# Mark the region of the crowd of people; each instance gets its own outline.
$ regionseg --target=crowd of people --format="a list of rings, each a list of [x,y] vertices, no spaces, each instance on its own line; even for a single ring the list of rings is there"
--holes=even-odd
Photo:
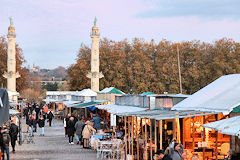
[[[17,139],[18,131],[18,127],[14,122],[12,119],[10,122],[10,126],[11,127],[7,128],[6,124],[2,125],[0,128],[0,145],[1,149],[2,159],[3,160],[5,159],[5,155],[6,153],[7,160],[11,159],[10,158],[9,153],[9,144],[11,141],[12,150],[14,154],[15,150],[15,147]]]
[[[68,136],[69,140],[69,144],[74,144],[73,140],[75,135],[76,140],[76,144],[81,145],[83,145],[84,148],[89,148],[89,140],[91,136],[92,135],[96,133],[96,131],[100,129],[101,127],[101,122],[104,120],[97,115],[96,115],[89,121],[90,120],[85,120],[83,116],[81,117],[76,118],[76,117],[70,114],[69,114],[64,118],[65,136]]]
[[[49,109],[47,105],[40,104],[34,103],[28,103],[23,109],[23,117],[25,118],[26,122],[28,135],[33,137],[34,136],[34,132],[38,132],[37,131],[38,126],[40,131],[40,136],[44,136],[44,131],[45,123],[46,119],[49,123],[50,128],[51,127],[54,116],[53,112]],[[11,120],[11,116],[9,120],[9,121],[0,126],[0,142],[1,152],[0,154],[3,160],[7,157],[7,160],[9,160],[9,144],[11,144],[13,154],[15,151],[15,147],[19,132],[19,130],[18,126],[14,120]]]
[[[31,136],[34,136],[34,132],[37,132],[37,126],[39,126],[40,130],[40,136],[44,136],[44,129],[46,118],[49,123],[49,127],[51,127],[54,116],[53,112],[52,112],[50,108],[49,110],[47,105],[45,105],[45,106],[41,104],[40,105],[35,103],[31,104],[28,103],[24,109],[23,110],[24,116],[26,120],[27,130],[27,132],[29,132]]]

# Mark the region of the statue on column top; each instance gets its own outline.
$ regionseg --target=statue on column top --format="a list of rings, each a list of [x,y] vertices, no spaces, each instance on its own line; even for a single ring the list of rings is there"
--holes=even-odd
[[[13,26],[13,21],[12,17],[9,17],[10,22],[10,26]]]
[[[95,15],[94,24],[95,27],[96,25],[97,19]]]

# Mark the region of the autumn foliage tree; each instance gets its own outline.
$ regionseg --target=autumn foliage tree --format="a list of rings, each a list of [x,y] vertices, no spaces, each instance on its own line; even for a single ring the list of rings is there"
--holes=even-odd
[[[147,42],[143,39],[135,38],[130,43],[127,39],[117,42],[103,38],[100,43],[100,71],[104,73],[104,78],[100,79],[100,89],[112,86],[117,88],[127,93],[131,92],[138,94],[143,92],[150,91],[157,93],[169,92],[170,93],[179,93],[178,63],[177,60],[177,44],[180,51],[180,58],[182,77],[183,92],[187,94],[192,94],[216,79],[223,75],[236,73],[240,73],[240,43],[236,42],[231,39],[223,38],[212,43],[208,43],[194,40],[192,41],[184,41],[178,44],[170,41],[164,40],[157,43],[153,40],[151,42]],[[90,88],[90,80],[86,76],[89,71],[90,73],[90,59],[91,49],[87,46],[82,44],[79,50],[76,64],[72,64],[68,69],[68,75],[70,88],[73,90],[81,90],[85,88]]]

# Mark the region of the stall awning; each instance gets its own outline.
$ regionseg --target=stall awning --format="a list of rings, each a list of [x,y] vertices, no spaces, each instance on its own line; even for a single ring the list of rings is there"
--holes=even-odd
[[[136,107],[134,106],[127,106],[112,104],[108,105],[101,105],[95,106],[99,109],[107,110],[107,112],[118,115],[120,115],[124,113],[132,112],[136,112],[146,110],[149,108]]]
[[[179,118],[195,117],[200,116],[208,115],[212,115],[221,113],[222,112],[217,112],[211,111],[207,112],[197,111],[170,111],[163,113],[163,114],[146,117],[147,118],[158,120],[174,119]]]
[[[70,106],[67,107],[78,108],[84,108],[92,106],[94,106],[108,102],[107,100],[97,100],[95,101],[91,101],[78,104],[74,104]]]
[[[59,100],[47,98],[48,99],[46,99],[41,100],[49,103],[52,102],[60,102],[64,100]]]
[[[225,134],[237,136],[240,138],[240,116],[236,116],[236,117],[229,118],[227,119],[221,120],[214,122],[202,125],[202,127],[209,128],[216,130],[223,134]]]
[[[71,105],[78,104],[82,102],[80,101],[74,101],[70,100],[68,101],[63,101],[63,104],[67,106],[67,107],[71,107]]]
[[[220,112],[211,112],[193,111],[180,111],[162,110],[148,110],[144,111],[137,112],[123,113],[118,115],[121,116],[134,116],[142,118],[146,118],[158,120],[174,119],[177,118],[194,117],[198,116],[209,115],[217,114]]]
[[[118,115],[121,116],[139,116],[137,117],[142,116],[149,116],[161,114],[162,113],[167,111],[165,110],[143,110],[145,111],[132,112],[128,112],[120,114]]]

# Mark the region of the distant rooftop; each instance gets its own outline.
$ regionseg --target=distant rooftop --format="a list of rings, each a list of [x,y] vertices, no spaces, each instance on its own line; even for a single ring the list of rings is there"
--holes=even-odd
[[[113,87],[108,87],[110,88],[106,88],[100,91],[99,93],[110,94],[110,93],[115,94],[125,94],[125,93]]]

